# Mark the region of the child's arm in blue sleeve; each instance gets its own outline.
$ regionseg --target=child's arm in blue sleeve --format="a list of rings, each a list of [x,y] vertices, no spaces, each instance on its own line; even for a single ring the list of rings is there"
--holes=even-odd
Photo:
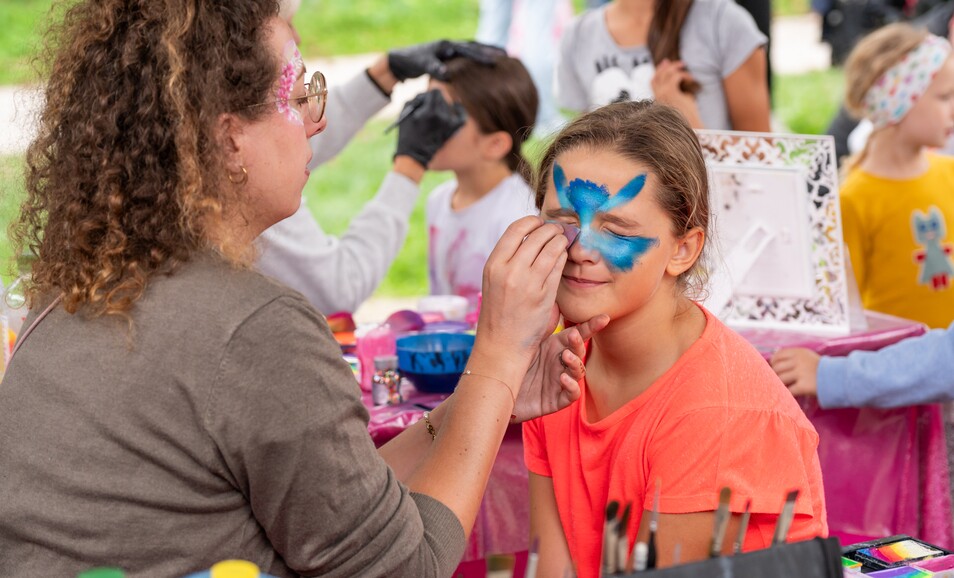
[[[819,404],[824,408],[869,406],[880,407],[894,407],[954,400],[954,323],[948,329],[931,331],[924,335],[907,339],[874,352],[856,351],[845,357],[822,357],[817,370]]]

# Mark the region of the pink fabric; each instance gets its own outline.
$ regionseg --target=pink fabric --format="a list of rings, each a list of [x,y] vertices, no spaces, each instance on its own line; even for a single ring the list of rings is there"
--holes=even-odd
[[[821,410],[813,400],[803,399],[800,404],[820,434],[819,452],[825,487],[830,532],[845,544],[896,534],[908,534],[950,550],[954,545],[946,444],[940,405],[923,405],[888,410],[864,409]],[[464,559],[465,563],[491,556],[528,550],[528,488],[519,427],[511,427],[498,455]],[[740,331],[767,359],[778,347],[801,345],[827,355],[844,355],[854,350],[874,350],[925,331],[921,324],[868,312],[869,329],[845,336],[823,337],[779,331]],[[439,403],[444,396],[412,393],[402,406],[371,407],[369,429],[376,444],[383,444],[422,416],[423,410]],[[476,572],[478,564],[468,567]],[[522,572],[520,560],[516,567]]]
[[[941,406],[936,404],[884,410],[871,408],[822,410],[814,398],[800,400],[801,406],[818,431],[820,440],[819,451],[828,510],[830,533],[841,538],[844,544],[897,534],[908,534],[948,549],[954,546],[954,536],[946,444]],[[923,324],[873,312],[865,312],[869,329],[843,336],[825,338],[791,332],[764,330],[747,330],[739,331],[768,359],[778,348],[793,346],[806,347],[824,355],[843,356],[855,350],[876,350],[905,338],[924,334]]]

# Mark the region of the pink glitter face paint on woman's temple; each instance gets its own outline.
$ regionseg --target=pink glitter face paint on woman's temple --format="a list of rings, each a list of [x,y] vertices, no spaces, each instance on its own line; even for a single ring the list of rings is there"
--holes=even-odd
[[[300,126],[304,126],[303,118],[300,111],[291,102],[292,95],[297,79],[304,71],[304,63],[301,55],[293,39],[286,43],[284,50],[285,61],[279,81],[277,105],[279,112],[284,115],[288,121]]]

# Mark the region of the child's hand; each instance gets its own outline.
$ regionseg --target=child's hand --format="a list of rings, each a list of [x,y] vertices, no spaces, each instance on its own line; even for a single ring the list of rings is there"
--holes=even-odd
[[[420,94],[406,104],[395,124],[400,128],[395,156],[407,156],[413,158],[425,168],[436,153],[466,121],[466,113],[459,103],[449,104],[439,90],[435,89],[428,92]]]
[[[694,95],[682,91],[680,85],[684,82],[692,81],[693,77],[686,69],[683,62],[665,59],[656,66],[656,71],[651,83],[652,89],[657,102],[671,106],[679,110],[694,128],[701,128],[701,119],[699,115],[697,103]]]
[[[581,391],[578,383],[585,376],[585,367],[582,359],[585,353],[585,342],[607,325],[610,319],[608,315],[599,315],[586,322],[564,330],[547,338],[540,346],[538,355],[527,373],[517,398],[514,414],[516,423],[525,421],[560,410],[579,398]]]
[[[793,395],[806,395],[817,396],[817,373],[820,357],[817,353],[805,348],[788,348],[777,351],[771,358],[770,365]]]

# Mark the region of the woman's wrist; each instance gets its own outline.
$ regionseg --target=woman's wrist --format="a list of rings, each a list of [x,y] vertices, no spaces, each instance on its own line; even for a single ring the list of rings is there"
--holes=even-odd
[[[398,81],[389,68],[388,63],[387,56],[383,55],[374,62],[367,70],[367,74],[371,79],[388,97],[392,92]]]
[[[524,377],[530,365],[529,360],[525,363],[514,355],[512,351],[506,352],[482,351],[476,345],[467,364],[467,369],[472,377],[480,377],[497,382],[506,386],[507,391],[511,397],[512,404],[514,404]]]

